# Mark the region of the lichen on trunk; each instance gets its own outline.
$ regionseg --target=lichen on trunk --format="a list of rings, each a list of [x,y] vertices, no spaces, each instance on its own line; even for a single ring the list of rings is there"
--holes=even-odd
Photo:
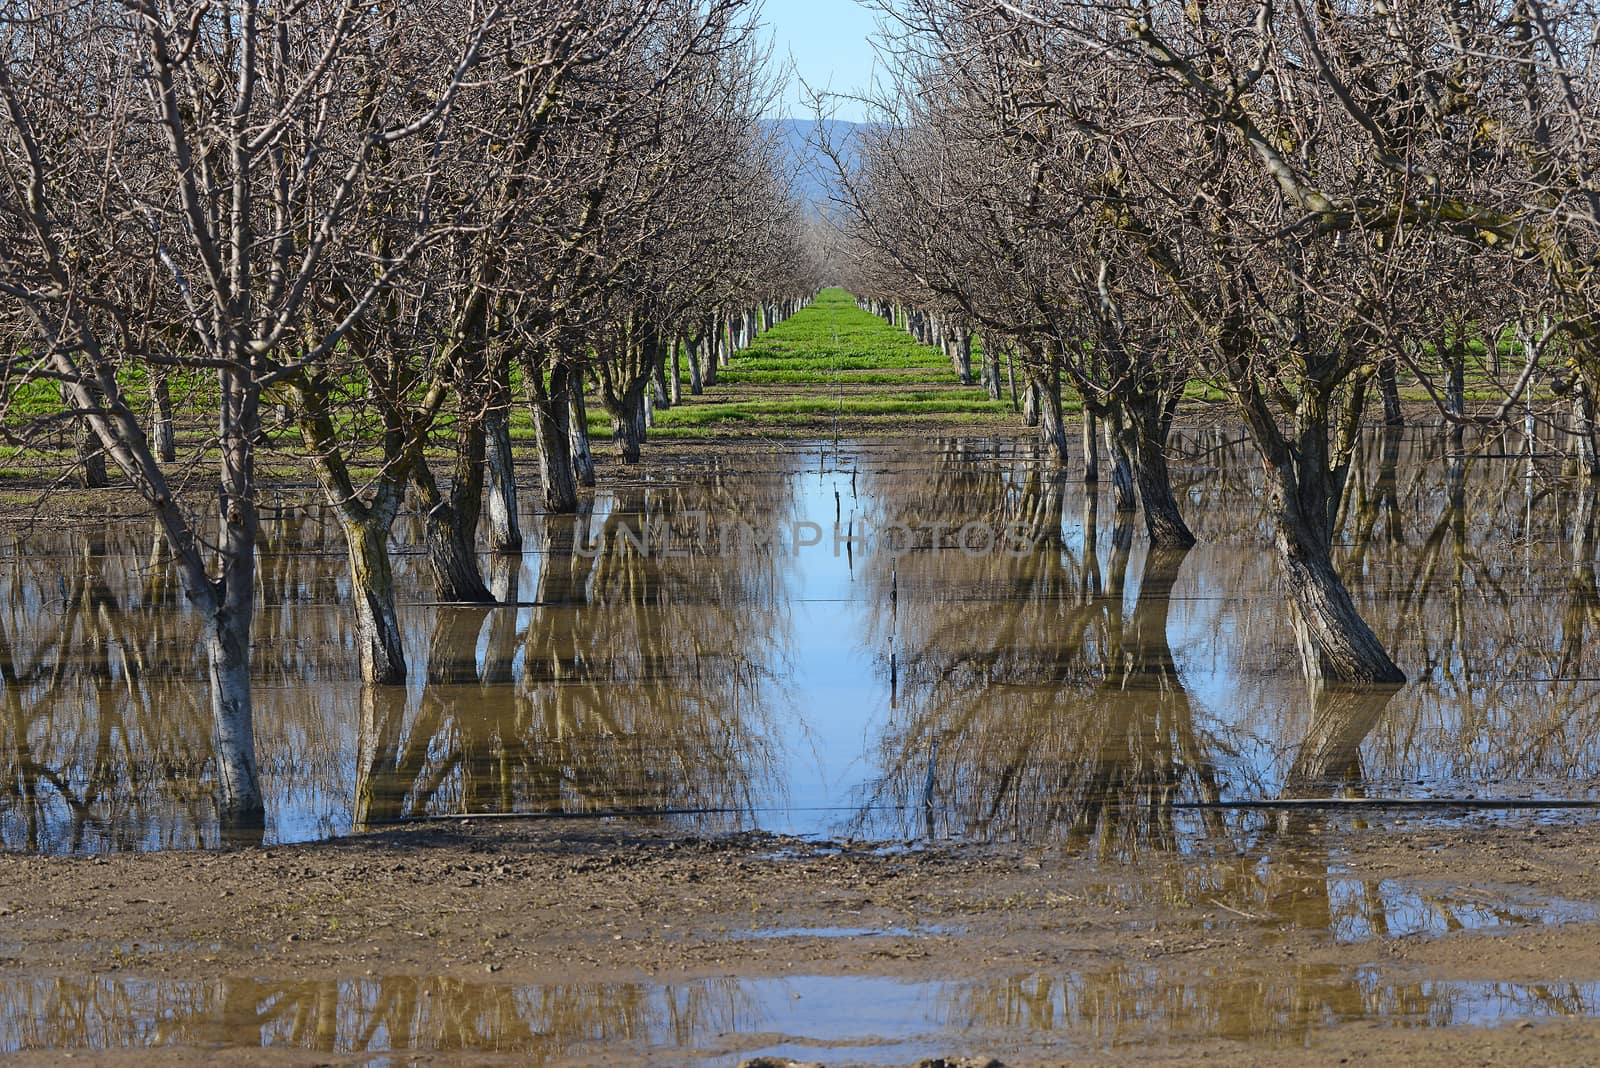
[[[487,509],[489,521],[488,537],[490,551],[497,553],[515,553],[520,551],[523,541],[518,519],[518,497],[510,427],[509,410],[499,406],[485,416],[485,432],[487,440]]]
[[[542,505],[546,511],[561,514],[575,512],[578,504],[578,486],[573,457],[569,423],[573,403],[568,391],[569,369],[565,363],[557,362],[550,368],[548,380],[542,363],[529,357],[524,359],[523,372],[524,386],[535,438],[540,476]]]
[[[1167,446],[1176,409],[1177,393],[1165,399],[1150,393],[1141,393],[1125,400],[1120,406],[1116,427],[1119,439],[1130,464],[1132,477],[1142,509],[1147,533],[1153,545],[1165,548],[1186,548],[1194,545],[1196,540],[1183,517],[1172,487],[1167,455]]]
[[[392,685],[404,682],[407,670],[395,601],[394,581],[388,547],[390,519],[372,516],[360,519],[346,519],[341,516],[341,524],[348,547],[359,659],[362,678],[368,685]]]
[[[1335,683],[1396,685],[1407,680],[1362,616],[1334,564],[1332,552],[1334,516],[1343,488],[1342,468],[1332,449],[1327,391],[1313,388],[1303,391],[1296,412],[1296,439],[1291,449],[1277,432],[1276,425],[1251,424],[1252,435],[1264,457],[1268,486],[1268,513],[1272,522],[1274,544],[1290,600],[1292,625],[1307,679]]]
[[[1119,513],[1133,512],[1137,506],[1131,460],[1119,429],[1121,421],[1113,416],[1102,420],[1103,430],[1107,451],[1111,461],[1111,478],[1114,510]]]
[[[1032,385],[1038,404],[1038,427],[1040,440],[1046,448],[1052,459],[1064,469],[1070,465],[1070,449],[1064,422],[1059,377],[1048,373],[1040,373],[1039,377],[1033,378]]]
[[[482,446],[458,439],[457,480],[448,498],[441,492],[427,462],[419,457],[412,470],[412,485],[418,507],[424,518],[428,566],[437,599],[442,602],[483,603],[494,601],[482,578],[476,551],[476,529],[481,498]],[[475,455],[479,474],[462,485],[462,469]],[[461,434],[481,437],[481,429],[475,434],[471,428],[463,428]]]

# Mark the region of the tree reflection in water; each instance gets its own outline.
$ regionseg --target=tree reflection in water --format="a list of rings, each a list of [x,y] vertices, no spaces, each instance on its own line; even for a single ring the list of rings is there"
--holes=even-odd
[[[1018,470],[977,463],[953,447],[944,452],[932,478],[915,485],[872,485],[895,521],[915,530],[955,529],[972,520],[999,527],[1021,522],[1033,533],[1035,551],[974,553],[929,540],[896,560],[898,598],[870,593],[869,643],[893,626],[902,658],[900,693],[882,742],[883,773],[864,808],[866,824],[888,812],[918,813],[924,834],[1031,840],[1063,832],[1073,843],[1115,853],[1148,844],[1174,848],[1185,831],[1171,802],[1220,798],[1212,761],[1213,741],[1197,728],[1191,702],[1175,666],[1166,631],[1169,599],[1188,550],[1148,551],[1133,565],[1131,516],[1119,514],[1107,565],[1099,562],[1092,504],[1076,547],[1063,536],[1065,484],[1041,465],[1027,462]],[[886,569],[879,566],[871,580],[882,583]]]
[[[1077,1030],[1086,1034],[1088,1044],[1101,1049],[1149,1042],[1155,1036],[1198,1036],[1260,1042],[1287,1047],[1303,1046],[1320,1030],[1340,1021],[1379,1020],[1400,1027],[1438,1027],[1481,1024],[1505,1018],[1528,1017],[1570,1018],[1593,1015],[1600,1007],[1600,986],[1568,981],[1537,984],[1448,982],[1435,980],[1397,981],[1374,970],[1352,970],[1332,965],[1293,962],[1274,970],[1249,965],[1182,977],[1136,962],[1059,975],[1029,974],[991,983],[964,984],[947,992],[939,1018],[950,1029]]]
[[[927,541],[894,561],[895,598],[884,587],[888,564],[869,574],[879,587],[867,595],[866,641],[882,649],[893,631],[898,692],[879,749],[881,774],[864,798],[856,827],[868,833],[1058,844],[1075,865],[1085,855],[1104,864],[1104,895],[1132,906],[1178,901],[1217,909],[1220,921],[1326,932],[1337,938],[1383,937],[1397,925],[1408,932],[1521,921],[1523,912],[1352,876],[1331,859],[1324,814],[1312,809],[1285,816],[1230,812],[1220,801],[1256,798],[1300,799],[1360,795],[1388,770],[1369,768],[1373,733],[1391,722],[1400,692],[1393,688],[1302,690],[1293,710],[1264,729],[1282,770],[1240,763],[1237,720],[1194,699],[1170,642],[1171,609],[1185,569],[1206,551],[1135,551],[1119,525],[1111,531],[1109,558],[1102,563],[1092,495],[1077,530],[1064,507],[1060,486],[1023,465],[980,464],[950,448],[925,483],[877,482],[870,487],[894,520],[914,529],[954,529],[968,517],[1000,522],[1029,516],[1040,541],[1030,557],[963,554]],[[1113,971],[1069,981],[1100,986],[1069,995],[1116,1005],[1126,996],[1129,1021],[1151,1009],[1147,980]],[[1268,989],[1308,982],[1328,1012],[1354,1011],[1371,994],[1358,983],[1290,971],[1262,981]],[[1251,1008],[1252,993],[1228,1009],[1225,982],[1207,1012],[1256,1011],[1255,1025],[1297,1003],[1293,990]],[[1238,619],[1263,608],[1249,598],[1224,603],[1234,619],[1214,631],[1225,638],[1261,630]],[[1066,988],[1050,986],[1032,995],[1056,1007]],[[1408,992],[1392,987],[1383,996],[1404,1001]]]
[[[541,517],[539,578],[532,608],[443,607],[436,610],[426,662],[426,683],[414,701],[399,692],[364,692],[355,825],[427,813],[654,811],[699,812],[726,826],[741,821],[753,806],[752,791],[772,774],[772,704],[780,688],[774,661],[786,645],[787,609],[775,546],[753,544],[736,553],[703,536],[701,514],[757,513],[763,519],[785,511],[785,478],[763,493],[743,486],[736,496],[714,471],[698,484],[660,492],[636,488],[612,493],[605,513]]]
[[[733,979],[691,981],[679,985],[574,983],[531,986],[474,983],[458,979],[403,977],[283,982],[242,979],[191,982],[106,976],[87,979],[57,978],[0,981],[0,1053],[31,1049],[94,1050],[189,1046],[217,1048],[274,1047],[347,1054],[398,1052],[478,1052],[517,1056],[519,1063],[544,1064],[618,1044],[692,1049],[726,1032],[748,1029],[761,1018],[761,1006]]]
[[[781,668],[789,627],[782,572],[773,547],[752,543],[733,553],[699,538],[698,511],[763,523],[788,514],[791,475],[787,466],[761,480],[710,468],[683,484],[618,491],[588,515],[546,518],[538,525],[537,580],[525,592],[521,566],[494,560],[489,572],[512,607],[418,607],[403,612],[408,643],[425,647],[425,669],[410,687],[361,689],[339,604],[342,558],[330,548],[333,532],[317,510],[287,512],[267,526],[255,661],[264,783],[276,838],[316,837],[403,816],[459,812],[708,809],[723,826],[745,817],[753,790],[771,778],[773,708],[783,700]],[[0,583],[0,845],[39,852],[196,847],[221,842],[210,785],[212,752],[203,680],[196,675],[197,627],[165,555],[133,527],[37,532],[7,553]],[[649,544],[644,529],[662,520],[675,529],[667,546]]]
[[[505,811],[724,810],[723,823],[780,808],[779,782],[802,784],[809,738],[862,739],[824,757],[867,809],[856,830],[1066,842],[1108,856],[1147,845],[1164,851],[1226,831],[1214,813],[1176,807],[1178,802],[1273,796],[1331,776],[1373,793],[1582,792],[1600,777],[1600,659],[1595,486],[1512,458],[1518,441],[1479,442],[1445,455],[1437,434],[1376,430],[1363,442],[1340,516],[1339,560],[1362,612],[1412,676],[1359,739],[1362,716],[1338,718],[1305,696],[1273,566],[1261,545],[1260,475],[1240,441],[1209,430],[1179,436],[1174,474],[1201,544],[1187,554],[1153,553],[1079,484],[1066,482],[1015,443],[960,440],[733,457],[671,469],[599,499],[587,514],[530,521],[527,559],[491,559],[486,571],[507,608],[407,605],[401,615],[414,673],[404,689],[361,691],[343,601],[349,594],[340,535],[321,509],[282,508],[265,524],[255,660],[260,754],[274,840],[314,838],[409,815]],[[49,852],[215,845],[223,839],[211,793],[211,734],[195,620],[164,550],[147,527],[112,522],[95,528],[35,529],[0,545],[0,846]],[[850,502],[856,531],[905,523],[922,538],[899,558],[853,546],[846,562],[762,542],[712,543],[698,538],[698,513],[767,530],[796,518],[828,523],[836,502],[805,487],[829,463],[861,472]],[[1026,529],[1038,550],[1022,557],[957,549],[962,524]],[[815,579],[839,600],[807,604],[800,638],[790,612]],[[421,601],[414,559],[396,558],[402,603]],[[641,546],[658,521],[676,529],[672,555]],[[789,699],[804,694],[807,722],[785,736]],[[815,635],[835,650],[826,664],[795,644]],[[821,814],[799,829],[840,830]]]
[[[778,1035],[808,1036],[810,1047],[834,1057],[870,1050],[875,1059],[904,1058],[933,1041],[950,1046],[1002,1040],[1051,1051],[1114,1048],[1159,1036],[1228,1038],[1297,1047],[1330,1022],[1380,1017],[1398,1026],[1439,1027],[1514,1018],[1593,1015],[1600,1004],[1598,984],[1393,981],[1373,970],[1298,963],[1273,972],[1251,964],[1185,974],[1133,962],[1052,974],[1025,973],[994,980],[923,982],[864,977],[716,978],[667,982],[480,984],[457,979],[401,977],[279,983],[254,979],[195,981],[101,977],[86,980],[60,977],[0,981],[0,1053],[22,1050],[150,1050],[185,1046],[216,1051],[266,1047],[341,1055],[464,1053],[514,1058],[520,1064],[579,1063],[581,1058],[671,1053],[670,1060],[769,1046]]]

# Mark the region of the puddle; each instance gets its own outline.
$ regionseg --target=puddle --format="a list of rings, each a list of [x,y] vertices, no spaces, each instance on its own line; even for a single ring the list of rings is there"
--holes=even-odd
[[[1431,428],[1419,428],[1399,453],[1403,508],[1382,503],[1395,486],[1375,436],[1362,445],[1340,554],[1361,610],[1413,679],[1396,695],[1307,694],[1275,566],[1263,540],[1259,463],[1245,446],[1209,432],[1180,433],[1173,453],[1180,498],[1202,543],[1189,553],[1154,552],[1119,530],[1108,492],[1054,477],[1025,442],[964,439],[802,445],[651,470],[660,481],[602,489],[582,516],[524,516],[525,555],[484,565],[506,608],[432,607],[415,553],[396,558],[407,686],[364,694],[355,681],[344,552],[335,519],[321,508],[277,510],[264,527],[255,701],[271,843],[316,839],[417,816],[506,812],[579,817],[640,811],[711,832],[747,828],[866,841],[1051,842],[1102,855],[1176,850],[1314,816],[1297,812],[1245,815],[1183,805],[1291,798],[1600,797],[1600,642],[1594,641],[1593,562],[1571,559],[1572,491],[1557,479],[1530,504],[1516,459],[1475,457],[1452,487]],[[37,529],[0,540],[0,643],[10,652],[0,689],[0,848],[58,854],[221,845],[212,790],[211,720],[197,663],[198,623],[149,524],[116,521],[85,529]],[[950,532],[1026,519],[1035,525],[1024,553],[964,549]],[[707,517],[759,526],[768,541],[699,537]],[[880,532],[912,531],[902,553]],[[419,541],[405,518],[397,542]]]
[[[1480,1026],[1525,1019],[1590,1017],[1600,1008],[1600,982],[1531,983],[1400,980],[1376,970],[1293,965],[1271,974],[1242,966],[1177,980],[1140,965],[1050,974],[1019,974],[990,981],[904,981],[872,977],[799,976],[777,979],[710,979],[668,983],[485,984],[438,978],[395,977],[284,983],[247,979],[186,982],[118,976],[93,978],[0,978],[0,1051],[272,1048],[342,1054],[414,1054],[462,1052],[499,1055],[524,1064],[558,1063],[587,1055],[632,1056],[657,1064],[727,1065],[761,1052],[843,1064],[905,1064],[927,1056],[978,1053],[1004,1040],[1008,1049],[1048,1049],[1054,1056],[1207,1035],[1283,1047],[1299,1046],[1328,1024],[1370,1020],[1401,1028]]]
[[[1310,895],[1299,902],[1289,901],[1272,916],[1280,929],[1291,926],[1326,932],[1338,943],[1353,943],[1396,938],[1439,936],[1458,931],[1480,931],[1529,926],[1555,926],[1568,923],[1593,923],[1600,919],[1600,910],[1589,904],[1558,899],[1542,901],[1521,899],[1517,891],[1506,888],[1489,888],[1426,890],[1387,880],[1374,882],[1351,879],[1331,881],[1324,908],[1322,895]],[[1381,902],[1377,908],[1364,907],[1373,895]]]
[[[1197,915],[1191,926],[1199,933],[1251,925],[1267,930],[1270,936],[1315,934],[1340,944],[1447,935],[1456,932],[1600,922],[1600,905],[1541,896],[1523,887],[1490,885],[1468,887],[1421,884],[1354,872],[1338,855],[1320,852],[1303,840],[1282,844],[1261,856],[1186,858],[1161,864],[1107,866],[1062,902],[1064,917],[1087,904],[1099,912],[1129,913],[1123,929],[1134,931],[1172,923],[1166,909],[1176,903]]]
[[[946,937],[964,933],[962,928],[945,925],[929,925],[916,927],[890,926],[873,928],[840,926],[778,927],[729,931],[724,937],[730,940],[818,939],[868,938],[894,937],[907,938]]]

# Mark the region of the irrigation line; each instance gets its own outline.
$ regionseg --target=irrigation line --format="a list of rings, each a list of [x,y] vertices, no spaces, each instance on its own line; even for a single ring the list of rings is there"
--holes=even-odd
[[[1164,807],[1174,810],[1410,809],[1523,810],[1554,809],[1577,810],[1600,810],[1600,799],[1556,798],[1431,798],[1370,797],[1366,798],[1293,798],[1200,802],[1176,802]],[[382,826],[455,821],[578,820],[696,815],[751,815],[764,810],[729,807],[693,808],[664,808],[609,809],[581,812],[499,812],[421,815],[383,821],[372,821],[372,825]],[[856,812],[860,810],[850,806],[809,806],[785,809],[788,813],[841,811]],[[871,811],[907,810],[911,805],[869,805]]]
[[[594,820],[618,818],[718,814],[743,814],[749,810],[734,808],[641,808],[637,809],[612,809],[581,812],[500,812],[441,814],[402,817],[392,820],[370,821],[370,826],[395,826],[426,823],[465,821],[560,820]]]
[[[1368,797],[1364,798],[1290,798],[1205,802],[1178,802],[1167,806],[1175,810],[1263,810],[1286,809],[1449,809],[1496,810],[1573,809],[1600,810],[1600,799],[1553,798],[1549,799],[1515,798],[1430,798]]]

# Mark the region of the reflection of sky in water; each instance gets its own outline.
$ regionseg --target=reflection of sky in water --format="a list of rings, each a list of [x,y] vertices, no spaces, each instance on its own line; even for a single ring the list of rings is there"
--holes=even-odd
[[[155,1049],[200,1045],[218,1050],[264,1047],[342,1054],[490,1052],[525,1064],[570,1063],[581,1055],[645,1055],[652,1063],[730,1065],[759,1054],[869,1064],[905,1064],[922,1057],[977,1051],[1002,1034],[1008,1045],[1054,1054],[1132,1046],[1159,1037],[1222,1037],[1292,1048],[1306,1044],[1320,1026],[1382,1015],[1386,1025],[1404,1028],[1488,1025],[1515,1019],[1591,1015],[1600,1003],[1600,984],[1396,980],[1371,970],[1299,964],[1271,973],[1244,966],[1221,973],[1174,976],[1147,965],[1130,964],[972,980],[907,982],[887,978],[818,976],[522,986],[436,978],[393,977],[276,983],[262,979],[166,980],[119,976],[0,979],[0,1051]]]
[[[1058,581],[1044,604],[1007,600],[1021,571],[954,551],[895,559],[879,542],[835,551],[833,522],[879,533],[897,517],[967,508],[985,492],[1009,507],[1029,493],[1026,464],[1013,452],[982,443],[941,467],[939,447],[893,444],[757,453],[713,478],[700,468],[656,472],[643,490],[602,489],[587,520],[585,546],[605,524],[627,522],[647,496],[652,515],[694,506],[787,531],[794,520],[819,524],[822,544],[795,548],[788,535],[764,562],[714,555],[625,572],[605,553],[574,608],[533,607],[558,561],[540,541],[543,520],[526,515],[509,665],[517,683],[440,688],[426,662],[443,610],[421,603],[418,556],[397,559],[411,674],[404,689],[402,738],[435,791],[405,811],[460,812],[469,776],[482,776],[509,731],[533,731],[530,775],[486,794],[478,809],[589,811],[621,806],[731,808],[706,822],[812,834],[1049,833],[1072,822],[1082,798],[1054,811],[1049,784],[1080,773],[1089,757],[1147,763],[1123,786],[1150,798],[1152,775],[1173,775],[1166,800],[1201,799],[1196,767],[1166,768],[1173,755],[1072,749],[1071,729],[1094,716],[1180,715],[1161,730],[1191,731],[1218,798],[1272,798],[1286,789],[1320,714],[1299,676],[1287,613],[1260,526],[1251,460],[1240,451],[1183,494],[1202,543],[1179,563],[1164,616],[1165,706],[1137,671],[1117,686],[1115,657],[1144,655],[1127,634],[1138,618],[1151,558],[1138,535],[1126,560],[1122,593],[1087,630],[1062,625],[1092,554],[1102,588],[1115,568],[1109,489],[1102,490],[1091,540],[1081,483],[1061,486]],[[1361,550],[1361,607],[1413,676],[1318,790],[1407,796],[1590,794],[1600,763],[1600,670],[1569,580],[1569,511],[1559,498],[1530,525],[1519,490],[1488,460],[1474,468],[1463,552],[1438,534],[1440,465],[1431,461],[1402,478],[1402,510],[1412,525],[1398,542],[1376,535]],[[147,526],[111,524],[96,564],[123,631],[53,644],[49,629],[75,610],[65,595],[84,564],[85,534],[37,532],[0,567],[7,635],[26,677],[5,688],[14,712],[0,723],[0,841],[13,848],[152,848],[212,841],[205,696],[183,636],[188,607],[140,607],[149,550]],[[274,841],[315,838],[348,830],[362,744],[360,689],[352,683],[342,555],[330,527],[308,544],[289,544],[261,611],[257,724]],[[58,788],[85,790],[98,744],[140,775],[82,811],[79,838]],[[587,634],[643,634],[656,625],[667,633],[651,661],[582,647]],[[527,690],[530,668],[549,671],[540,626],[565,622],[553,643],[578,643],[543,689]],[[991,649],[996,621],[1025,610],[1029,628],[1013,647]],[[891,699],[887,570],[899,567],[894,693]],[[474,673],[496,656],[491,625],[467,629]],[[447,707],[433,737],[419,737],[424,707],[443,693]],[[981,831],[975,814],[998,804],[1010,820]],[[1202,833],[1203,820],[1182,814],[1171,821],[1179,834]],[[1021,729],[1018,708],[1058,719]],[[946,812],[911,814],[925,794]],[[166,625],[172,633],[151,644],[143,632]],[[98,743],[108,710],[121,717]],[[859,818],[869,799],[886,813]],[[44,681],[64,663],[59,690]],[[967,476],[1004,470],[987,484]]]

